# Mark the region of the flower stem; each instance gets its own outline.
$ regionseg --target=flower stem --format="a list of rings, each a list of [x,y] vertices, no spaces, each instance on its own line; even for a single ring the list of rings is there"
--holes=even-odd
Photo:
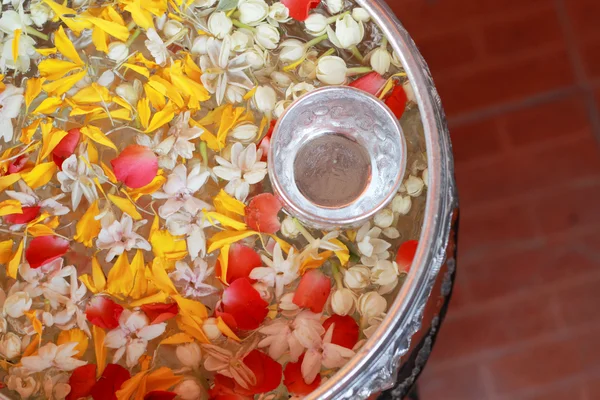
[[[310,243],[314,242],[315,240],[314,238],[299,221],[295,218],[294,217],[294,222],[298,230],[306,240]]]
[[[306,43],[305,48],[307,49],[318,44],[327,39],[328,39],[328,34],[324,34],[324,35],[319,36]]]
[[[372,68],[368,67],[358,67],[354,68],[349,68],[347,71],[347,76],[353,76],[363,74],[370,72],[372,72]]]
[[[331,48],[328,50],[319,57],[317,61],[323,58],[331,55],[335,53],[336,50],[333,48]]]
[[[327,19],[327,23],[330,24],[334,23],[335,22],[339,19],[341,19],[350,14],[350,11],[347,11],[343,13],[335,16],[333,16]]]
[[[207,166],[208,164],[207,144],[206,143],[205,141],[201,141],[198,146],[200,154],[202,158],[202,165]]]
[[[184,37],[187,33],[188,32],[188,28],[185,28],[181,30],[174,36],[166,42],[165,41],[165,46],[167,47]]]
[[[256,28],[253,27],[249,25],[245,24],[240,21],[236,19],[232,19],[232,21],[233,25],[239,28],[241,28],[249,30],[252,32],[256,32]]]
[[[379,46],[385,49],[387,49],[388,41],[387,37],[385,36],[384,35],[381,41],[381,46]]]
[[[342,276],[339,267],[339,263],[335,261],[331,261],[332,272],[334,279],[335,280],[337,289],[340,290],[344,288],[342,280]]]
[[[49,38],[49,36],[48,35],[38,31],[32,27],[31,26],[27,26],[25,30],[27,34],[37,37],[44,40],[48,40]]]
[[[133,20],[129,22],[127,26],[127,29],[130,31],[136,27],[137,25],[134,20]]]
[[[363,63],[364,61],[364,57],[359,50],[356,45],[354,45],[349,49],[352,53],[354,57],[358,59],[360,63]]]
[[[128,48],[130,47],[135,40],[141,33],[141,31],[139,27],[132,33],[132,34],[125,44]]]

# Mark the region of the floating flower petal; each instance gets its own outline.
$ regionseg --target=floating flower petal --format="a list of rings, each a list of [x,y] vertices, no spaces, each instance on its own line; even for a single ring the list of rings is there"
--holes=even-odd
[[[35,269],[56,259],[63,256],[69,249],[69,242],[62,238],[55,236],[41,236],[33,239],[30,243],[25,253],[25,257],[30,266],[30,268]]]
[[[106,296],[97,295],[90,299],[85,311],[87,319],[94,325],[104,329],[113,329],[119,327],[119,318],[124,308]]]
[[[138,145],[130,145],[123,150],[117,158],[110,161],[118,180],[124,182],[128,187],[136,189],[150,184],[156,176],[158,172],[158,159],[154,153],[146,147]]]
[[[293,303],[301,307],[307,308],[316,313],[322,312],[331,290],[331,279],[321,271],[316,268],[305,273],[302,277],[294,295]]]
[[[263,193],[252,198],[245,210],[245,219],[247,224],[250,228],[263,233],[275,233],[280,230],[281,224],[277,216],[282,207],[281,203],[273,194],[267,193]]]

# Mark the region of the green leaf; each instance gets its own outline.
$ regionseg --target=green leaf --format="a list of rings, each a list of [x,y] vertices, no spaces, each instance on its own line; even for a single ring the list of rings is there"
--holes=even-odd
[[[216,9],[216,11],[228,11],[237,8],[239,1],[240,0],[220,0],[218,5]]]

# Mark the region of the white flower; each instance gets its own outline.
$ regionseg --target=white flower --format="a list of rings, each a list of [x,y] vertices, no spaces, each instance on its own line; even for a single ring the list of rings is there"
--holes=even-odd
[[[233,24],[231,20],[226,14],[227,13],[220,11],[212,13],[208,20],[208,26],[210,33],[219,39],[225,38],[231,31],[233,27]]]
[[[285,5],[280,2],[276,2],[271,5],[269,10],[268,19],[269,23],[276,26],[280,23],[287,23],[290,19],[289,13],[289,9]]]
[[[118,85],[115,90],[117,95],[118,95],[128,102],[131,105],[135,107],[143,91],[142,83],[139,79],[136,79],[132,82],[134,83],[124,82]]]
[[[196,342],[192,342],[177,346],[176,351],[176,355],[181,364],[188,369],[195,370],[199,368],[202,360],[202,355],[200,346]]]
[[[257,137],[259,127],[251,123],[244,123],[236,126],[231,132],[229,136],[239,141],[247,143],[253,141]]]
[[[165,44],[162,39],[153,27],[146,30],[147,41],[146,39],[144,43],[146,47],[154,58],[156,63],[160,65],[165,65],[166,61],[169,56],[169,52]]]
[[[283,294],[285,286],[295,281],[299,276],[299,260],[292,247],[286,260],[283,255],[280,245],[276,243],[273,250],[273,261],[263,256],[263,260],[267,266],[254,268],[250,273],[250,278],[260,281],[271,287],[275,287],[276,298],[280,298]]]
[[[3,305],[3,314],[8,316],[12,318],[19,318],[23,316],[25,312],[29,311],[32,305],[32,300],[27,292],[16,292],[7,297]]]
[[[0,341],[0,355],[7,359],[12,359],[18,357],[21,353],[22,349],[21,348],[21,339],[15,334],[11,332],[5,334]]]
[[[425,187],[423,180],[415,176],[410,175],[404,183],[404,185],[409,196],[414,197],[419,197],[423,193],[424,185]]]
[[[256,91],[254,95],[254,101],[257,109],[264,114],[270,115],[275,108],[277,100],[277,94],[274,89],[270,86],[259,86]]]
[[[297,39],[287,39],[279,44],[280,53],[279,57],[281,61],[289,63],[295,62],[299,60],[304,56],[305,52],[305,43]]]
[[[378,259],[386,259],[390,256],[388,250],[391,246],[391,244],[379,238],[382,232],[381,228],[375,227],[371,228],[370,222],[367,222],[361,227],[357,233],[356,241],[359,250],[362,256],[360,261],[369,266],[374,266]]]
[[[410,212],[412,204],[412,201],[410,196],[408,196],[396,195],[393,200],[392,203],[392,208],[395,213],[398,213],[402,215],[406,215]]]
[[[370,272],[369,268],[362,266],[354,266],[344,271],[344,283],[348,288],[357,290],[366,288],[370,283]]]
[[[281,100],[277,102],[277,103],[273,114],[276,119],[280,119],[283,114],[288,107],[292,104],[292,101],[288,100]]]
[[[217,102],[220,106],[228,90],[228,86],[232,86],[248,90],[252,88],[253,84],[244,71],[251,67],[246,58],[246,53],[237,56],[230,60],[232,45],[230,36],[226,36],[223,41],[210,38],[207,45],[208,54],[200,57],[200,66],[203,72],[201,80],[208,91],[216,95]]]
[[[9,34],[14,34],[14,30],[20,29],[23,33],[26,31],[27,27],[31,25],[32,21],[29,15],[24,13],[23,8],[19,7],[19,12],[12,10],[7,10],[3,12],[0,18],[0,31]]]
[[[18,118],[24,98],[23,94],[25,89],[16,87],[11,84],[7,84],[5,90],[0,95],[0,135],[4,140],[6,142],[10,142],[13,138],[14,131],[12,121],[13,118]]]
[[[132,218],[124,212],[120,221],[115,220],[109,226],[103,226],[98,236],[96,243],[97,248],[101,250],[108,249],[109,251],[104,259],[108,262],[116,256],[121,255],[124,251],[128,251],[132,249],[140,249],[150,251],[152,248],[148,241],[135,232],[142,224],[133,222]],[[145,223],[146,221],[140,221]]]
[[[254,38],[252,32],[246,29],[238,29],[230,36],[231,40],[231,50],[237,52],[243,52],[251,48],[254,44]]]
[[[389,52],[383,47],[378,47],[371,55],[370,62],[371,66],[375,71],[381,75],[385,75],[389,71],[391,64],[391,56]]]
[[[66,193],[71,192],[72,207],[73,211],[77,209],[83,196],[87,199],[90,204],[99,198],[93,178],[98,178],[101,184],[107,180],[101,167],[94,164],[90,164],[92,168],[90,169],[87,162],[83,158],[79,158],[74,153],[62,163],[62,171],[57,172],[57,178],[61,185],[61,190]]]
[[[207,48],[208,42],[210,37],[206,35],[196,36],[192,44],[191,53],[194,55],[204,55],[208,54],[208,50]]]
[[[113,357],[113,363],[117,363],[126,353],[126,365],[130,368],[136,365],[140,357],[145,353],[148,342],[164,333],[166,326],[165,322],[149,325],[149,318],[142,311],[132,311],[125,309],[122,313],[119,319],[119,327],[114,329],[107,333],[105,340],[105,346],[113,349],[117,349]]]
[[[390,239],[397,239],[401,236],[399,231],[397,228],[391,227],[389,227],[382,230],[384,236]]]
[[[19,289],[28,293],[31,298],[35,298],[44,295],[50,302],[51,307],[56,308],[59,306],[59,302],[54,302],[53,294],[58,294],[66,297],[69,293],[70,286],[66,279],[72,273],[77,271],[71,266],[63,267],[63,259],[59,258],[49,263],[45,264],[39,268],[35,269],[30,268],[29,263],[24,263],[19,266],[19,272],[23,280],[22,282],[19,282]]]
[[[327,56],[319,59],[317,66],[317,78],[323,83],[331,85],[341,85],[346,81],[347,67],[346,62],[342,58],[335,56]]]
[[[213,172],[219,177],[230,182],[225,186],[225,191],[229,194],[235,196],[239,201],[244,201],[249,193],[250,185],[261,182],[265,177],[267,173],[267,163],[260,161],[263,152],[256,149],[254,142],[245,148],[241,143],[235,143],[231,149],[230,161],[216,155],[215,159],[219,165],[213,168]]]
[[[325,4],[326,4],[328,11],[332,14],[337,14],[341,12],[344,8],[344,0],[326,0]]]
[[[352,10],[352,17],[357,21],[365,23],[369,22],[371,18],[370,14],[363,8],[359,7],[357,7]]]
[[[296,100],[302,96],[316,89],[312,84],[305,82],[301,82],[296,84],[291,84],[286,91],[286,98]]]
[[[253,70],[260,70],[266,66],[270,61],[270,54],[268,51],[261,48],[256,44],[252,49],[250,49],[244,53],[247,62]]]
[[[42,385],[45,397],[48,400],[64,400],[66,396],[70,393],[72,387],[68,384],[69,378],[69,374],[63,372],[59,372],[54,370],[48,370],[44,375]]]
[[[26,72],[30,70],[31,59],[36,60],[41,56],[36,51],[36,41],[30,36],[24,35],[22,34],[19,39],[18,44],[18,56],[15,61],[12,49],[15,37],[11,35],[6,39],[4,41],[0,58],[0,68],[3,72],[7,69],[13,69],[19,72]]]
[[[363,330],[364,335],[365,334],[366,338],[370,338],[375,332],[378,328],[382,322],[385,315],[383,312],[379,317],[375,317],[371,318],[367,321],[369,327]]]
[[[393,223],[394,218],[393,211],[387,208],[381,211],[375,215],[374,219],[374,223],[377,227],[382,228],[386,228],[390,227]]]
[[[277,28],[269,24],[263,23],[256,27],[255,35],[255,39],[258,45],[268,50],[272,50],[276,49],[278,44],[280,40],[280,34]]]
[[[70,282],[68,285],[68,292],[65,296],[57,291],[51,290],[51,286],[47,286],[44,291],[44,295],[54,309],[62,307],[52,318],[52,323],[59,328],[63,330],[70,329],[76,325],[87,334],[91,336],[85,314],[80,305],[87,292],[86,286],[78,281],[77,276],[77,271],[74,266],[66,266],[61,273],[69,272],[70,278]],[[58,279],[54,278],[50,283],[52,283]]]
[[[399,271],[398,266],[396,262],[385,260],[379,260],[376,265],[372,270],[371,279],[373,283],[381,286],[378,292],[383,295],[392,291],[396,287],[398,283]]]
[[[417,103],[417,101],[415,93],[410,81],[407,81],[403,83],[403,88],[406,94],[408,102],[415,103]]]
[[[116,42],[111,42],[108,46],[108,51],[107,56],[112,60],[119,63],[127,58],[129,54],[129,50],[128,46],[124,43],[119,41],[114,41]]]
[[[205,369],[210,372],[215,372],[234,379],[239,385],[246,389],[256,384],[256,376],[246,365],[243,361],[247,354],[253,351],[254,343],[247,343],[244,345],[230,344],[233,350],[229,350],[222,347],[209,344],[203,344],[202,347],[206,354],[204,365]]]
[[[327,26],[327,31],[329,39],[337,48],[349,49],[357,45],[362,42],[365,33],[363,22],[358,22],[350,15],[345,15],[344,17],[336,21],[336,27],[335,31],[329,26]]]
[[[282,221],[281,228],[281,233],[286,237],[292,239],[297,238],[300,233],[300,232],[296,223],[293,217],[289,216],[285,216],[287,217]]]
[[[214,271],[213,267],[209,268],[205,260],[201,258],[196,258],[194,261],[194,267],[193,269],[186,263],[182,261],[177,261],[175,270],[170,275],[171,278],[177,286],[181,288],[181,291],[184,296],[197,299],[218,293],[219,290],[210,284],[205,283],[206,279],[213,275]]]
[[[338,315],[344,316],[349,315],[354,313],[356,304],[356,295],[350,289],[342,288],[335,290],[331,296],[331,307],[334,313]]]
[[[365,320],[381,316],[385,312],[387,308],[387,301],[381,295],[376,292],[369,292],[361,295],[357,301],[357,305],[358,311]]]
[[[161,191],[153,194],[153,198],[164,199],[168,199],[159,209],[159,216],[162,218],[167,218],[182,209],[192,214],[196,214],[199,210],[209,207],[206,203],[193,196],[205,185],[211,173],[200,165],[193,167],[188,174],[186,166],[182,164],[176,166],[169,176]]]
[[[264,0],[241,0],[238,6],[238,10],[240,14],[239,18],[241,23],[252,26],[256,26],[266,18],[269,12],[269,7]]]
[[[209,317],[211,318],[208,318],[203,322],[202,329],[205,335],[206,335],[209,340],[215,340],[221,337],[222,336],[222,332],[220,330],[217,325],[217,319],[213,317]]]
[[[41,28],[50,18],[54,14],[50,8],[46,4],[41,1],[30,4],[29,10],[31,14],[31,18],[35,25]]]
[[[305,22],[305,26],[306,30],[310,35],[315,36],[320,36],[326,33],[328,28],[329,24],[327,17],[321,14],[317,13],[312,13],[314,14],[309,15]]]
[[[286,88],[293,84],[293,78],[287,73],[279,71],[273,71],[270,75],[271,80],[274,85],[280,88]]]
[[[260,333],[267,336],[258,343],[258,347],[269,347],[268,353],[270,357],[276,360],[283,356],[286,352],[290,352],[290,361],[296,362],[306,348],[313,348],[321,346],[321,337],[325,331],[320,321],[321,315],[306,310],[299,313],[293,321],[282,319],[276,319],[270,324],[259,328]]]
[[[184,29],[184,27],[182,23],[178,21],[174,20],[168,20],[162,29],[163,32],[167,38],[171,38],[175,36]]]
[[[289,317],[297,315],[300,311],[300,307],[296,305],[293,301],[294,296],[295,292],[291,292],[283,295],[280,300],[278,306],[281,311],[282,315]]]
[[[354,351],[338,345],[331,343],[333,334],[334,324],[332,324],[326,332],[321,347],[309,349],[305,355],[301,367],[302,376],[307,384],[311,384],[315,379],[321,369],[321,365],[327,368],[338,368],[346,364],[349,359],[355,355]]]
[[[35,377],[29,376],[31,374],[25,368],[21,367],[17,367],[9,369],[9,374],[6,380],[8,390],[14,390],[20,395],[21,399],[28,399],[39,391],[40,385],[38,381],[36,381]]]
[[[422,173],[422,178],[421,178],[423,181],[425,186],[428,186],[428,182],[429,178],[428,168],[425,168]]]
[[[52,367],[65,371],[71,371],[76,368],[88,364],[86,362],[72,357],[80,351],[76,348],[78,343],[74,342],[58,345],[50,342],[39,348],[37,354],[33,356],[23,357],[21,360],[22,366],[27,370],[34,373],[42,371]]]
[[[200,256],[204,257],[206,253],[206,237],[203,229],[213,226],[216,221],[212,221],[207,218],[202,210],[197,211],[194,215],[184,211],[173,214],[167,217],[166,224],[167,228],[171,234],[178,236],[187,236],[187,249],[192,259]],[[206,203],[207,210],[210,206]]]
[[[201,386],[196,379],[191,378],[189,379],[185,379],[176,386],[173,390],[178,396],[182,400],[196,400],[208,398],[208,394],[206,392]]]
[[[217,1],[218,0],[195,0],[193,4],[195,7],[204,8],[212,7]]]

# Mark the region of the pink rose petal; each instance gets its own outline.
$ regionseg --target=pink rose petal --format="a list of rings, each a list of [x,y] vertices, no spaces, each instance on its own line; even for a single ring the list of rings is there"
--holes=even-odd
[[[110,161],[117,179],[126,185],[131,188],[140,188],[149,184],[156,176],[158,172],[158,160],[154,152],[144,146],[136,145],[130,145],[123,150],[117,158]]]

